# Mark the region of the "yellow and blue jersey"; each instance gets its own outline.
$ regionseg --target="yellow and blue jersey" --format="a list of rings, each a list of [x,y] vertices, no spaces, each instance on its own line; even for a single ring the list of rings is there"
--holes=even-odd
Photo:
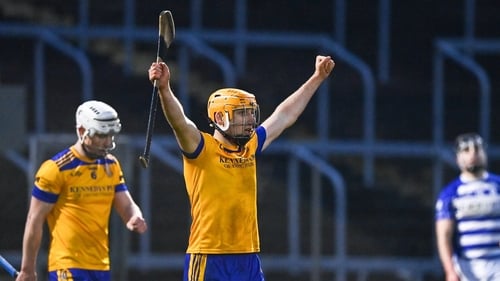
[[[46,219],[50,234],[50,241],[48,263],[49,271],[65,268],[77,268],[95,270],[109,270],[110,266],[108,239],[108,232],[109,218],[115,193],[127,190],[120,165],[117,159],[109,154],[104,158],[93,160],[79,154],[73,146],[59,153],[42,164],[36,174],[32,196],[42,201],[55,204]]]
[[[202,138],[196,151],[191,154],[184,154],[183,160],[184,164],[184,174],[187,191],[191,205],[191,213],[192,219],[189,242],[187,253],[219,254],[240,253],[252,253],[260,251],[260,247],[257,218],[257,200],[256,157],[260,152],[266,136],[264,127],[259,127],[248,143],[240,151],[233,151],[225,147],[210,134],[201,132]]]

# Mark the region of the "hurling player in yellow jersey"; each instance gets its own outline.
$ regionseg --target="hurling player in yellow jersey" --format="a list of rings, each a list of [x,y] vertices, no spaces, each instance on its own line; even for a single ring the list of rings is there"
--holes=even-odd
[[[329,56],[317,56],[315,62],[315,70],[311,77],[293,93],[285,99],[263,123],[259,126],[259,108],[254,95],[240,89],[226,88],[218,90],[210,95],[207,106],[208,117],[214,130],[213,135],[199,131],[195,124],[184,114],[182,106],[171,90],[169,68],[164,62],[152,63],[149,72],[149,80],[156,81],[159,91],[163,112],[174,133],[183,155],[185,183],[191,206],[192,220],[188,247],[186,253],[184,273],[184,281],[219,280],[235,280],[258,281],[265,280],[258,255],[260,248],[257,218],[257,199],[256,156],[270,145],[282,132],[296,121],[318,88],[333,70],[335,63]]]
[[[73,280],[98,281],[111,281],[108,239],[110,213],[113,206],[130,231],[142,233],[148,229],[140,209],[132,198],[127,188],[119,162],[109,151],[115,148],[114,136],[120,132],[121,126],[117,113],[112,107],[102,102],[93,100],[82,103],[76,111],[76,130],[78,138],[75,144],[65,149],[43,163],[36,173],[23,239],[23,251],[21,268],[16,281],[36,281],[36,261],[42,237],[44,223],[47,222],[50,235],[50,242],[48,254],[49,281],[69,281]]]

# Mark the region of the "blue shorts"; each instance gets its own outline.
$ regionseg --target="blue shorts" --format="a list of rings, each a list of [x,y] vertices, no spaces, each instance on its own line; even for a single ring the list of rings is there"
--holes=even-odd
[[[67,269],[63,269],[49,272],[49,281],[111,281],[111,275],[110,271],[94,270],[88,270],[80,269],[71,268]]]
[[[242,280],[247,281],[265,281],[260,260],[256,253],[251,253],[249,254],[186,254],[185,259],[184,272],[183,281],[238,281]]]

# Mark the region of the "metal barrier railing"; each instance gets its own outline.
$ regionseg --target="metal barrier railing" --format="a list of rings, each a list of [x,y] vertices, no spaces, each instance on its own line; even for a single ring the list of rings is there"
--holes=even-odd
[[[435,161],[433,172],[435,190],[441,186],[443,165],[448,165],[449,159],[444,148],[442,119],[444,114],[442,107],[444,88],[442,61],[446,58],[451,58],[473,73],[479,80],[481,105],[480,131],[485,139],[489,139],[489,113],[490,83],[486,72],[469,55],[479,51],[493,53],[500,51],[499,43],[494,40],[478,40],[474,38],[472,28],[474,21],[469,8],[465,27],[467,38],[458,40],[438,40],[436,45],[434,97],[434,117],[438,118],[434,125],[434,138],[432,143],[409,143],[385,142],[375,140],[375,82],[370,67],[342,45],[323,34],[256,33],[247,31],[243,20],[246,14],[244,0],[238,0],[239,14],[235,15],[239,23],[234,32],[222,31],[206,31],[200,32],[201,26],[191,31],[180,29],[178,33],[179,44],[183,46],[180,52],[181,71],[186,75],[189,71],[189,49],[200,53],[217,64],[224,76],[224,83],[231,85],[236,84],[238,74],[244,67],[247,46],[292,45],[296,48],[307,47],[320,48],[335,54],[358,72],[363,82],[364,112],[363,124],[364,128],[363,139],[359,141],[340,141],[332,142],[328,140],[327,123],[318,124],[319,141],[312,143],[295,143],[296,151],[287,151],[297,158],[291,162],[300,160],[314,167],[308,160],[315,157],[315,147],[321,146],[321,153],[335,153],[357,155],[362,155],[365,160],[364,171],[365,183],[373,182],[373,158],[378,155],[402,155],[410,157],[427,157]],[[47,44],[57,49],[74,60],[82,72],[82,99],[89,99],[92,95],[92,71],[85,52],[68,44],[63,38],[79,39],[82,49],[89,38],[119,38],[124,40],[129,59],[133,56],[131,45],[137,41],[151,41],[158,35],[155,29],[144,29],[135,27],[130,9],[125,9],[126,24],[122,27],[88,26],[88,0],[80,0],[80,21],[76,27],[57,27],[35,28],[31,25],[23,25],[0,23],[0,35],[12,37],[37,37],[41,42],[36,49],[35,73],[40,76],[35,77],[36,104],[37,120],[36,133],[44,133],[44,76],[40,74],[43,67],[43,45]],[[436,259],[399,259],[399,262],[387,257],[372,258],[342,256],[341,252],[332,257],[322,256],[319,265],[316,259],[302,257],[294,252],[295,263],[299,269],[339,271],[337,278],[343,279],[343,270],[358,272],[360,281],[369,272],[379,270],[391,270],[409,272],[419,281],[423,272],[438,272],[439,268]],[[169,254],[158,256],[151,254],[147,236],[141,241],[139,253],[130,257],[129,262],[135,265],[146,259],[150,262],[146,266],[156,266],[178,268],[182,267],[182,258],[175,254]],[[226,57],[210,47],[209,42],[232,44],[237,49],[235,66]],[[318,119],[328,123],[328,110],[325,106],[328,102],[328,84],[319,90],[318,101]],[[263,261],[272,268],[290,269],[290,259],[263,255]],[[178,165],[178,159],[174,158],[161,148],[153,145],[152,153],[157,157],[164,159],[171,165]],[[20,166],[28,161],[14,152],[7,152],[7,157]],[[390,7],[390,0],[380,0],[380,16],[388,16],[386,12]],[[187,96],[187,83],[183,82],[179,87],[180,98]],[[194,14],[200,13],[201,0],[192,0]],[[381,46],[386,46],[389,38],[387,33],[381,32]],[[331,176],[333,168],[326,164],[327,171],[317,171]],[[131,8],[135,5],[135,0],[124,0],[126,6]],[[146,173],[140,176],[146,186],[150,176]],[[499,156],[496,147],[491,144],[492,157]],[[379,58],[387,63],[380,63],[387,66],[389,58],[381,53]],[[345,26],[337,27],[337,36],[342,36]],[[388,70],[379,69],[381,77],[387,77]],[[467,8],[474,4],[475,0],[466,0]],[[336,0],[337,7],[342,7],[344,0]],[[387,17],[380,22],[388,25]],[[136,141],[142,147],[142,138]],[[337,245],[336,250],[342,249],[342,245]],[[140,196],[147,199],[147,193]],[[346,219],[339,217],[339,223]],[[338,180],[330,179],[338,185]],[[303,43],[309,40],[316,43]],[[289,245],[293,252],[295,246]],[[343,236],[338,233],[336,239]],[[342,24],[342,17],[337,22]],[[313,278],[318,274],[311,273]]]
[[[0,21],[0,36],[11,37],[31,38],[36,39],[34,70],[34,100],[33,104],[35,109],[35,133],[45,133],[46,116],[45,109],[45,60],[44,44],[47,44],[73,60],[81,70],[82,87],[81,100],[90,100],[93,96],[92,86],[93,88],[92,70],[91,65],[85,52],[80,49],[74,47],[65,40],[55,33],[47,29],[36,26],[24,24],[2,24]]]

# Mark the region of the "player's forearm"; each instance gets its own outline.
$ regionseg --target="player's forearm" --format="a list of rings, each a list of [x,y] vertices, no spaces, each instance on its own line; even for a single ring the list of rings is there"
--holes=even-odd
[[[180,128],[186,124],[186,120],[183,108],[180,102],[177,98],[173,93],[169,86],[167,86],[160,90],[160,96],[162,109],[165,117],[173,129],[176,130]]]
[[[436,237],[437,247],[440,259],[443,269],[447,274],[455,272],[453,261],[453,254],[452,239],[453,231],[451,222],[447,221],[438,221],[436,224]]]
[[[283,113],[280,115],[285,115],[287,122],[286,127],[290,126],[295,122],[305,109],[307,105],[323,81],[319,76],[313,75],[293,93],[288,97],[277,107],[277,111]]]
[[[131,205],[127,213],[128,213],[127,216],[128,216],[127,221],[131,218],[134,217],[144,218],[141,210],[138,205],[134,203],[135,204],[131,204]]]
[[[453,272],[454,272],[453,259],[452,261],[453,253],[451,243],[447,241],[445,237],[438,237],[437,240],[438,247],[438,251],[441,262],[443,268],[446,273]]]
[[[184,151],[189,153],[194,151],[198,145],[201,137],[199,132],[196,126],[185,114],[182,106],[180,102],[170,89],[170,88],[161,91],[161,101],[163,113],[169,124],[174,131],[175,136],[180,147]]]
[[[139,207],[132,198],[132,197],[128,191],[121,192],[115,193],[114,206],[116,210],[122,219],[124,223],[127,223],[133,216],[142,217],[142,213]]]
[[[454,264],[453,266],[452,256],[446,253],[441,254],[440,252],[440,259],[443,269],[443,270],[446,274],[455,273]]]
[[[147,225],[139,206],[134,203],[128,208],[127,213],[127,220],[125,224],[130,231],[134,231],[140,233],[144,233],[147,229]]]
[[[29,226],[30,222],[28,220],[23,239],[23,245],[22,256],[21,271],[31,273],[36,271],[36,264],[38,252],[41,244],[42,232],[42,227],[38,228],[37,226]]]

